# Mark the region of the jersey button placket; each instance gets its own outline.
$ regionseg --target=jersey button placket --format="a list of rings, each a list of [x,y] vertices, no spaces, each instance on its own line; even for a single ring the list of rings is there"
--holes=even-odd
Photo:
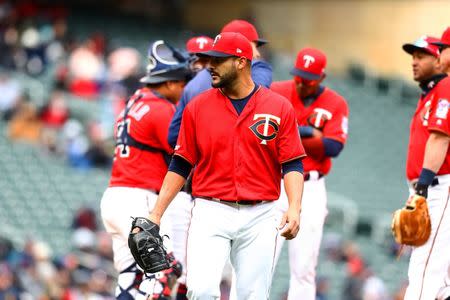
[[[241,161],[240,144],[239,137],[240,139],[238,125],[236,125],[235,135],[234,136],[236,137],[234,145],[234,161],[235,175],[234,177],[236,190],[238,198],[239,198],[241,187],[242,186],[240,182],[240,171],[242,163]]]

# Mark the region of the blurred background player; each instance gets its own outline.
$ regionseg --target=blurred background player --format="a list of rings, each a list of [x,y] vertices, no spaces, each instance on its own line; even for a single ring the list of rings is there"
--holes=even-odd
[[[447,27],[447,28],[443,33],[441,38],[440,41],[434,42],[431,43],[439,47],[439,60],[440,66],[443,72],[450,74],[450,27]]]
[[[105,229],[112,235],[115,267],[119,273],[116,294],[117,299],[132,299],[146,296],[150,299],[163,299],[170,295],[165,276],[157,275],[160,284],[155,286],[155,274],[147,275],[147,279],[142,280],[143,274],[137,267],[128,247],[127,239],[131,224],[131,216],[147,216],[153,207],[168,167],[167,162],[173,151],[167,141],[168,126],[175,110],[175,105],[180,97],[187,78],[190,73],[187,62],[181,58],[178,52],[160,40],[151,44],[148,53],[147,75],[139,81],[146,86],[137,90],[127,103],[123,111],[119,114],[115,124],[116,146],[110,182],[101,201],[101,214]],[[171,235],[168,228],[161,228],[161,232]],[[179,276],[179,265],[173,271]]]
[[[210,37],[206,36],[197,36],[199,37],[194,37],[188,40],[186,44],[186,49],[189,55],[190,66],[193,72],[197,73],[205,68],[207,63],[207,59],[203,57],[200,57],[196,54],[210,50],[212,45],[213,41]]]
[[[186,47],[189,54],[198,57],[197,64],[204,68],[197,72],[194,78],[184,88],[182,96],[170,125],[168,137],[169,144],[174,147],[176,143],[181,123],[182,114],[187,104],[196,96],[212,87],[212,81],[210,73],[207,67],[209,58],[202,56],[202,52],[209,51],[212,44],[206,43],[201,48],[198,38],[193,38],[187,42]],[[186,202],[187,199],[192,199],[190,195],[190,178],[183,191],[180,192],[171,203],[170,208],[167,212],[168,218],[172,219],[172,225],[174,230],[174,234],[171,240],[174,245],[174,252],[175,256],[181,263],[185,263],[187,233],[191,215],[191,203]],[[261,59],[261,55],[257,49],[260,46],[265,44],[266,40],[260,39],[255,27],[247,21],[241,20],[233,20],[227,24],[222,28],[222,32],[239,32],[251,42],[253,53],[253,58],[251,68],[252,77],[255,83],[267,87],[272,83],[272,68],[267,62]],[[178,291],[177,300],[186,299],[185,274],[183,270],[183,275],[178,279],[179,284]],[[204,37],[205,42],[208,39]]]
[[[300,299],[311,300],[316,298],[315,276],[324,222],[327,214],[327,197],[324,177],[331,171],[331,159],[337,157],[343,148],[347,139],[349,110],[346,100],[334,91],[321,84],[325,78],[326,57],[324,53],[314,48],[305,48],[299,51],[295,65],[290,74],[295,77],[291,80],[272,83],[271,89],[289,99],[295,110],[300,133],[307,156],[303,161],[304,165],[304,188],[302,204],[301,222],[299,235],[288,243],[289,249],[290,283],[288,299]],[[287,204],[285,191],[282,191],[278,207],[282,212],[286,211]],[[284,239],[282,238],[278,244],[277,258],[281,250]]]
[[[450,155],[449,151],[450,131],[448,111],[450,107],[450,78],[441,71],[448,71],[439,64],[439,49],[435,43],[443,47],[444,43],[432,37],[424,36],[412,44],[403,44],[403,49],[412,56],[413,77],[415,81],[419,82],[422,92],[416,111],[411,122],[406,171],[411,197],[426,197],[431,222],[432,230],[430,237],[426,243],[419,247],[414,247],[411,254],[408,272],[409,283],[405,295],[405,300],[432,299],[444,300],[450,298],[450,272],[450,253],[447,248],[450,243],[450,207],[449,203],[450,189]]]

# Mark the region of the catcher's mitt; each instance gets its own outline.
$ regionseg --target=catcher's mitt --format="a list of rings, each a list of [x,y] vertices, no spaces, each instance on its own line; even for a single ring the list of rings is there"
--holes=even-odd
[[[405,206],[394,213],[391,229],[397,243],[412,246],[420,246],[426,243],[431,233],[431,223],[426,200],[423,196],[415,195],[410,198]]]
[[[142,268],[145,273],[155,273],[167,269],[171,267],[171,261],[166,252],[162,238],[159,233],[159,226],[146,218],[138,217],[133,219],[131,230],[128,239],[128,244],[131,252],[137,264]]]

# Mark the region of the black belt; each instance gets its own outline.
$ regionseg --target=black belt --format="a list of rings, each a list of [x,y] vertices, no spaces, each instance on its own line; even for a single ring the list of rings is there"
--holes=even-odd
[[[196,198],[200,198],[204,199],[209,200],[220,202],[235,204],[244,205],[253,205],[258,204],[264,202],[261,200],[228,200],[220,199],[212,197],[199,196],[195,196]]]
[[[304,175],[304,181],[306,181],[310,180],[310,175],[311,174],[307,173],[305,174]],[[325,176],[323,175],[325,174],[320,173],[319,174],[317,179],[319,179]]]

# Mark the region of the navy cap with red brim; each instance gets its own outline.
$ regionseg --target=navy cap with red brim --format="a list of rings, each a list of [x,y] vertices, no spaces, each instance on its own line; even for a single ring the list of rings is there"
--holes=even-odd
[[[308,80],[317,80],[321,78],[321,75],[315,74],[297,69],[298,68],[293,68],[290,72],[291,75],[298,76],[302,78],[304,78]]]

